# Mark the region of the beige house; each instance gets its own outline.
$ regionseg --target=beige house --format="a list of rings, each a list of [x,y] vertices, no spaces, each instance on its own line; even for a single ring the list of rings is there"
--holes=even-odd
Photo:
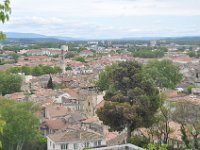
[[[106,143],[104,137],[100,134],[95,132],[82,130],[68,129],[66,131],[57,133],[51,135],[51,134],[47,136],[47,150],[81,150],[85,148],[90,148],[106,146]]]

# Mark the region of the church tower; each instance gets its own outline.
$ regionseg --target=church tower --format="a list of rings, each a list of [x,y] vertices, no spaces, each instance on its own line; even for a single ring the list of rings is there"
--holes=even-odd
[[[65,61],[65,55],[68,51],[68,46],[66,45],[62,45],[61,47],[61,51],[60,62],[60,66],[62,70],[62,72],[64,75],[66,71],[65,68],[66,68]]]

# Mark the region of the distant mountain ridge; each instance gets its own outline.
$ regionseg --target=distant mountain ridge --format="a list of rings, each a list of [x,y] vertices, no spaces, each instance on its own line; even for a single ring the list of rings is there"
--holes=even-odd
[[[32,33],[26,33],[10,32],[5,32],[5,35],[6,33],[8,39],[50,39],[66,41],[77,41],[90,40],[94,40],[96,39],[78,38],[67,37],[59,36],[48,36],[40,34]],[[146,41],[157,40],[200,40],[200,36],[190,36],[174,37],[147,37],[143,36],[145,37],[128,37],[112,39],[106,39],[109,40],[126,40],[124,41],[131,40],[142,40]],[[100,40],[102,39],[97,39]]]
[[[76,39],[71,37],[65,37],[53,36],[49,36],[33,33],[26,33],[10,32],[5,32],[6,35],[8,39],[55,39],[69,41],[79,40],[80,39]]]

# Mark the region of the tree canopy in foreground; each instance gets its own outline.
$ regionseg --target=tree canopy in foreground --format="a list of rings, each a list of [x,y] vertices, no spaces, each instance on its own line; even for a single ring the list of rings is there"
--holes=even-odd
[[[0,136],[0,141],[2,141],[3,150],[22,150],[24,143],[31,141],[32,141],[38,137],[39,133],[39,120],[36,116],[35,114],[38,110],[37,106],[30,102],[18,103],[12,100],[2,99],[0,101],[0,113],[2,117],[3,121],[4,119],[6,123],[3,130],[3,135]]]
[[[1,23],[5,23],[5,21],[9,20],[9,16],[11,12],[10,4],[10,0],[4,0],[3,3],[0,3],[0,21]],[[5,33],[4,35],[2,31],[0,31],[0,40],[6,39],[5,38]]]
[[[102,120],[104,124],[110,126],[110,130],[121,131],[126,128],[128,132],[127,135],[128,140],[131,136],[131,132],[135,129],[141,127],[148,127],[152,124],[154,119],[154,115],[161,104],[161,100],[159,92],[154,83],[149,77],[145,75],[142,69],[142,65],[137,62],[133,61],[134,62],[122,62],[113,65],[107,68],[104,73],[109,76],[107,78],[109,85],[107,85],[106,94],[104,98],[106,101],[105,106],[97,110],[97,114],[100,120]]]

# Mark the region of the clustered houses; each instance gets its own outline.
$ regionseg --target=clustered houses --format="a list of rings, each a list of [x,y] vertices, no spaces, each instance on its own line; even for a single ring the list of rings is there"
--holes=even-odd
[[[29,56],[40,56],[45,55],[50,56],[61,55],[62,50],[58,49],[36,49],[32,50],[29,50],[25,53]]]
[[[66,74],[65,76],[57,74],[52,76],[54,84],[62,87],[58,89],[47,89],[47,83],[50,75],[45,75],[36,77],[32,76],[23,76],[23,80],[22,92],[11,94],[6,95],[6,97],[11,98],[19,102],[28,101],[32,101],[40,105],[42,109],[40,116],[40,126],[41,134],[47,137],[48,141],[48,150],[76,149],[79,149],[95,147],[100,147],[108,145],[113,145],[114,143],[121,143],[125,141],[124,139],[122,142],[121,138],[116,138],[121,134],[109,132],[107,127],[105,127],[95,114],[96,109],[102,107],[104,103],[103,98],[103,93],[97,93],[93,80],[94,80],[96,75],[92,74],[82,74],[70,76]],[[115,139],[116,142],[112,142]]]
[[[99,147],[117,145],[126,142],[126,130],[120,133],[114,132],[109,132],[108,127],[103,125],[96,115],[96,110],[104,106],[105,101],[103,99],[104,93],[97,93],[94,80],[98,79],[98,74],[108,65],[118,62],[130,60],[136,60],[142,63],[147,63],[150,59],[134,58],[129,54],[112,54],[111,51],[115,51],[118,49],[112,48],[103,50],[97,50],[96,54],[103,54],[99,57],[87,57],[93,55],[93,51],[87,50],[81,52],[80,56],[85,57],[86,63],[76,61],[73,59],[64,59],[66,66],[70,68],[65,74],[58,74],[52,75],[53,82],[56,86],[55,90],[47,89],[47,83],[49,79],[49,75],[45,75],[37,77],[31,76],[23,76],[23,83],[21,92],[6,95],[6,97],[16,100],[17,102],[32,101],[40,105],[42,109],[40,116],[40,128],[42,135],[47,137],[48,141],[48,150],[67,150]],[[183,74],[184,74],[183,81],[178,87],[181,88],[186,89],[187,85],[193,85],[200,86],[200,72],[199,59],[187,57],[185,53],[177,52],[171,52],[166,54],[165,58],[171,59],[175,63],[179,65]],[[56,65],[59,66],[61,58],[51,57],[48,56],[61,55],[61,50],[51,49],[43,49],[39,50],[32,50],[24,51],[28,56],[21,56],[16,64],[7,66],[7,65],[0,66],[0,70],[14,66],[26,66],[47,65],[52,66]],[[170,136],[170,142],[176,143],[177,147],[181,147],[182,140],[180,137],[180,125],[174,122],[170,122],[170,126],[174,131]],[[180,97],[186,101],[200,104],[199,98],[200,92],[199,88],[194,88],[192,91],[192,96]],[[173,91],[169,95],[168,101],[174,101],[179,99],[177,91]],[[145,129],[141,129],[135,134],[142,134],[147,136]]]
[[[89,50],[84,50],[80,52],[80,56],[83,57],[93,56],[93,52]]]
[[[102,146],[103,145],[105,146],[106,144],[104,139],[102,135],[94,132],[93,131],[89,131],[73,129],[66,129],[66,130],[52,134],[48,136],[48,145],[47,143],[48,148],[46,149],[51,150],[78,150],[86,148]]]
[[[54,66],[56,63],[57,65],[59,60],[55,58],[51,58],[47,56],[30,56],[26,57],[22,56],[23,57],[20,57],[18,61],[15,65],[16,66],[32,66],[41,65],[45,65]]]

